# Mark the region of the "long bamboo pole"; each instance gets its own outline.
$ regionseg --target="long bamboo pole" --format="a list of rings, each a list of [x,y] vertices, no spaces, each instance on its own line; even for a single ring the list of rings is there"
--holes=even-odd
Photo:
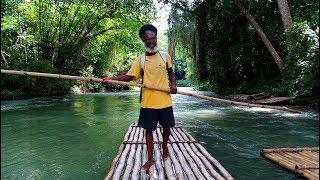
[[[279,106],[274,106],[258,104],[248,103],[229,100],[200,95],[187,92],[177,91],[177,94],[185,95],[207,100],[215,102],[227,104],[232,105],[237,105],[251,107],[267,108],[272,109],[291,112],[296,113],[301,113],[301,112],[297,110]],[[103,82],[103,79],[99,78],[87,77],[75,76],[56,74],[45,73],[33,72],[23,71],[7,70],[1,69],[1,73],[7,74],[22,75],[34,76],[41,77],[56,78],[74,80],[88,81],[99,82]],[[170,90],[168,89],[159,88],[135,83],[127,82],[112,80],[108,80],[110,83],[115,84],[145,88],[153,90],[161,91],[166,92],[170,92]]]

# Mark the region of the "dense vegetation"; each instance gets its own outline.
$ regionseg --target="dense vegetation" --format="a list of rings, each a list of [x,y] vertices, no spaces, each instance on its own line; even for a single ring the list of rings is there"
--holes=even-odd
[[[143,50],[143,45],[138,37],[137,33],[141,25],[155,18],[155,9],[152,1],[140,0],[131,1],[109,0],[79,0],[71,1],[61,0],[57,1],[45,0],[24,1],[2,0],[1,5],[1,68],[52,73],[57,73],[75,75],[101,77],[104,75],[110,75],[127,70],[133,57],[134,57]],[[32,96],[66,94],[74,82],[50,79],[31,77],[22,77],[7,75],[2,75],[1,82],[2,89],[1,94],[2,99],[27,97]],[[92,91],[100,90],[103,85],[91,82],[88,87]]]
[[[276,95],[299,96],[316,96],[319,92],[319,23],[319,5],[317,0],[293,1],[288,2],[289,14],[293,21],[291,27],[287,28],[280,13],[280,8],[277,0],[265,1],[260,0],[234,1],[211,0],[190,2],[181,0],[177,1],[166,0],[161,3],[170,4],[172,9],[168,23],[169,47],[174,47],[175,67],[177,79],[181,79],[180,84],[193,85],[200,89],[211,90],[222,94],[267,92]],[[117,0],[90,0],[60,1],[42,0],[27,1],[1,0],[1,68],[98,77],[120,74],[128,70],[133,58],[143,51],[143,46],[137,34],[141,25],[155,19],[155,9],[152,0],[123,1]],[[74,82],[31,77],[20,77],[8,75],[2,75],[1,82],[1,98],[11,98],[63,94],[67,93]],[[277,62],[275,57],[271,55],[255,26],[248,18],[252,17],[261,29],[280,59],[281,63]],[[101,91],[102,84],[92,83],[86,86],[92,91]]]
[[[206,89],[224,94],[235,93],[253,93],[266,92],[276,95],[301,96],[316,96],[319,92],[319,27],[318,23],[319,17],[319,6],[318,1],[314,0],[298,1],[289,1],[288,6],[293,20],[292,27],[286,29],[280,14],[277,0],[267,1],[262,1],[258,0],[252,1],[230,1],[208,0],[200,3],[189,4],[185,2],[181,2],[172,1],[173,9],[170,17],[171,29],[177,41],[177,46],[183,47],[184,53],[188,53],[188,59],[187,75],[199,89]],[[256,30],[245,14],[246,12],[252,16],[279,55],[283,62],[283,67],[279,68],[258,34]],[[241,11],[241,7],[244,7],[245,11]]]

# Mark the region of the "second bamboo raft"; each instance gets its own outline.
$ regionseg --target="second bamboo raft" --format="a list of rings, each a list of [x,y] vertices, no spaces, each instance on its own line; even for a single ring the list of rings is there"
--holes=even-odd
[[[114,159],[105,180],[114,179],[130,179],[134,180],[141,179],[168,179],[173,180],[177,179],[181,180],[206,179],[233,179],[232,177],[219,162],[206,151],[185,129],[178,127],[171,128],[171,135],[169,139],[168,146],[170,157],[164,161],[162,159],[162,150],[161,146],[162,142],[162,129],[159,125],[153,133],[154,143],[154,153],[155,165],[151,167],[149,176],[141,171],[141,167],[147,159],[146,145],[144,136],[145,134],[143,129],[134,124],[132,124],[129,128],[123,143],[119,149],[118,153]]]
[[[267,159],[272,161],[277,164],[289,170],[290,171],[295,173],[308,179],[319,179],[319,147],[315,147],[309,148],[310,147],[306,147],[304,148],[286,148],[266,149],[262,149],[260,154]]]

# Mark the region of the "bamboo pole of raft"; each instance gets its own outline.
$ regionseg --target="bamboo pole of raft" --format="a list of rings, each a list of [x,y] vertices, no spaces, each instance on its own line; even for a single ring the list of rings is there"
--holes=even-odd
[[[293,171],[293,169],[295,165],[296,164],[293,164],[285,160],[284,160],[280,157],[275,154],[264,154],[264,156],[270,160],[271,160],[278,165],[287,169],[290,171],[292,171],[298,173],[299,175],[303,175],[303,172],[301,170]]]
[[[137,144],[137,148],[135,158],[136,156],[136,158],[135,162],[134,167],[131,178],[133,180],[138,180],[139,176],[139,174],[142,164],[142,146],[144,145],[140,144]],[[140,128],[139,133],[138,141],[142,141],[143,139],[143,130],[144,129]]]
[[[233,178],[219,162],[207,152],[207,150],[198,143],[195,143],[195,146],[210,162],[216,166],[219,171],[223,176],[224,178],[232,180]],[[184,129],[181,130],[188,136],[190,140],[196,140]]]
[[[300,155],[308,161],[313,162],[320,162],[318,160],[314,160],[311,156],[310,158],[310,155],[305,153],[306,152],[298,152],[299,156]]]
[[[188,180],[189,179],[196,179],[196,178],[193,172],[189,166],[187,166],[188,163],[180,149],[178,148],[177,144],[172,144],[172,149],[174,153],[175,151],[175,155],[176,154],[178,159],[183,166],[180,167],[183,169],[183,170]]]
[[[206,169],[210,170],[208,172],[211,173],[211,174],[215,179],[220,180],[225,179],[217,172],[216,172],[210,163],[209,160],[206,159],[204,155],[200,153],[193,143],[187,143],[183,144],[185,145],[187,149],[190,154],[193,154],[192,158],[196,159],[196,162],[198,162],[201,170],[205,177],[208,177],[206,173],[207,173]],[[181,128],[177,129],[176,128],[176,132],[180,134],[185,141],[191,141],[188,136],[184,133]],[[203,164],[200,163],[201,161]]]
[[[277,154],[267,153],[263,155],[277,164],[293,172],[297,173],[302,176],[307,177],[309,179],[317,179],[318,177],[313,172],[306,170],[295,169],[295,164],[291,161],[286,158],[283,157]]]
[[[286,152],[292,152],[307,151],[319,151],[319,147],[305,147],[301,148],[281,148],[267,149],[263,149],[262,148],[261,153],[271,153]]]
[[[277,154],[267,154],[267,156],[271,156],[274,162],[279,165],[286,168],[287,169],[293,172],[297,173],[302,176],[307,177],[309,179],[316,179],[317,176],[313,173],[307,170],[303,170],[295,169],[295,164],[291,161],[286,158],[283,157]]]
[[[127,159],[126,160],[126,167],[123,174],[122,179],[129,179],[130,173],[132,170],[134,162],[135,156],[134,156],[136,149],[136,144],[131,144],[133,145],[129,145],[130,149],[130,152]],[[136,126],[133,130],[132,134],[133,134],[133,140],[134,142],[137,138],[139,134],[139,130]],[[128,144],[127,145],[128,147]]]
[[[174,146],[173,148],[172,144],[168,144],[168,150],[170,155],[169,158],[172,162],[172,165],[174,169],[176,176],[178,180],[183,180],[187,178],[184,178],[185,173],[183,172],[182,167],[177,158],[177,156],[174,151]],[[172,142],[173,140],[173,138],[170,134],[169,138],[169,142]],[[169,166],[168,168],[170,168]]]
[[[142,165],[140,164],[142,164],[141,161],[141,154],[142,146],[143,145],[139,144],[138,143],[137,148],[135,155],[136,161],[135,159],[134,170],[133,168],[131,179],[133,180],[137,180],[139,176],[139,170],[140,170]]]
[[[168,145],[168,150],[170,154],[170,158],[172,162],[173,166],[175,170],[175,173],[178,179],[181,180],[185,179],[184,176],[184,175],[181,165],[178,160],[173,149],[172,145],[170,145],[172,144]]]
[[[192,144],[185,144],[185,145],[189,151],[190,152],[195,153],[197,157],[195,157],[200,159],[197,161],[202,161],[205,167],[206,168],[207,168],[213,177],[218,180],[223,179],[224,179],[220,174],[216,172],[210,163],[197,149],[194,145],[194,144],[190,143]],[[179,132],[182,136],[185,141],[191,141],[185,133],[183,132],[181,128],[176,128],[177,132]],[[205,176],[206,177],[208,177],[204,169],[201,169]]]
[[[190,167],[187,165],[188,163],[184,156],[182,151],[180,149],[177,144],[173,143],[175,144],[171,144],[172,146],[172,151],[173,151],[175,155],[176,153],[177,158],[180,162],[182,164],[181,169],[183,170],[184,174],[187,178],[185,179],[196,179],[196,177]],[[176,138],[173,134],[173,132],[169,138],[173,139],[170,141],[178,141],[180,140]],[[171,152],[170,153],[171,155]]]
[[[112,177],[114,180],[119,179],[120,179],[122,172],[122,170],[125,165],[125,164],[128,154],[131,145],[125,145],[125,149],[122,152],[121,156],[120,156],[116,171],[114,173]],[[132,128],[130,132],[129,139],[127,140],[131,141],[130,140],[132,141],[134,133],[134,128]]]
[[[292,109],[286,107],[274,106],[258,104],[248,103],[229,100],[200,95],[186,92],[178,91],[177,90],[177,94],[185,95],[207,100],[215,102],[227,104],[231,105],[235,105],[251,107],[267,108],[272,109],[291,112],[296,113],[301,113],[300,111]],[[33,72],[23,71],[7,70],[1,69],[1,73],[19,75],[25,75],[41,77],[56,78],[73,80],[90,81],[96,82],[100,82],[104,81],[100,78],[86,77],[75,76],[56,74],[45,73]],[[127,82],[118,81],[114,80],[108,80],[110,83],[115,84],[145,88],[153,90],[161,91],[166,92],[170,92],[170,90],[168,89],[164,89],[150,86],[146,86],[146,85]]]
[[[317,161],[312,159],[312,160],[300,155],[295,153],[290,153],[286,152],[282,154],[294,160],[295,160],[300,163],[311,165],[317,165]]]
[[[156,172],[156,177],[160,179],[164,179],[164,171],[161,163],[161,159],[160,144],[154,144],[154,152],[155,162],[155,166],[157,171]],[[157,141],[159,141],[159,140],[158,136],[159,137],[156,132],[153,132],[152,135],[153,135],[153,139]]]
[[[319,152],[317,151],[312,152],[310,151],[300,151],[302,152],[297,152],[303,154],[305,156],[306,156],[311,159],[319,160]]]
[[[175,179],[175,176],[173,171],[171,167],[171,161],[169,157],[167,160],[163,161],[163,165],[164,175],[166,175],[166,177],[164,178],[171,180]],[[157,128],[155,132],[158,138],[158,139],[159,142],[163,142],[163,139],[162,134],[160,130],[160,128]],[[159,148],[160,150],[160,146],[159,144]],[[163,154],[163,153],[164,152],[160,153]]]
[[[131,179],[137,179],[138,177],[139,170],[141,167],[141,157],[140,159],[141,151],[141,144],[136,144],[134,149],[133,149],[135,152],[134,159],[134,163],[131,165],[133,166],[132,169]],[[134,136],[133,141],[139,141],[137,140],[143,137],[141,136],[143,136],[140,128],[137,128],[135,133]],[[122,178],[125,179],[127,178]]]
[[[312,165],[316,165],[316,163],[311,161],[309,161],[300,156],[295,156],[295,153],[280,153],[279,156],[281,155],[281,156],[294,164],[295,164],[295,169],[292,170],[296,170],[297,169],[296,166],[298,165],[302,165],[300,164],[305,165],[303,164]],[[309,169],[303,169],[303,171],[310,171]],[[311,171],[310,174],[311,172],[311,174],[315,173]]]
[[[196,178],[197,177],[199,179],[205,179],[205,178],[199,170],[196,163],[188,153],[186,149],[182,143],[180,143],[177,145],[186,159],[192,169],[193,172]],[[176,134],[175,129],[172,129],[172,136],[181,141],[183,141],[183,139]]]
[[[147,161],[147,153],[146,155],[147,151],[146,148],[146,144],[143,144],[142,147],[143,147],[142,154],[142,164]],[[147,179],[147,174],[142,171],[141,172],[141,178],[142,180]]]
[[[174,180],[179,179],[177,180],[181,180],[183,179],[178,177],[180,176],[176,177],[176,175],[174,173],[173,168],[174,166],[172,161],[170,157],[167,158],[167,159],[163,161],[165,173],[166,173],[166,179],[170,180]],[[169,146],[171,146],[171,145],[167,145],[168,147],[169,150]]]
[[[115,169],[115,162],[117,162],[120,157],[121,153],[123,152],[123,148],[124,144],[122,144],[119,148],[118,152],[112,163],[113,166],[111,167],[110,168],[108,175],[106,176],[104,180],[108,180],[111,179],[111,175],[112,176]],[[130,125],[129,129],[126,134],[124,138],[125,141],[127,141],[132,128]],[[130,124],[132,125],[135,123]]]
[[[297,165],[296,164],[295,169],[319,169],[319,164],[315,165]]]
[[[210,177],[212,176],[216,178],[214,179],[219,179],[217,180],[224,179],[217,173],[212,173],[212,175],[210,175],[208,171],[206,169],[205,163],[206,161],[201,160],[201,158],[202,157],[198,156],[198,151],[193,151],[191,147],[192,144],[186,143],[182,143],[184,144],[179,144],[183,152],[189,153],[190,157],[192,157],[192,159],[194,159],[195,164],[198,166],[199,170],[203,175],[205,177]],[[180,130],[181,132],[181,129],[173,129],[173,133],[174,133],[183,141],[187,141],[189,140],[187,136],[179,131]],[[197,177],[201,177],[202,176],[198,176],[196,173]],[[186,157],[188,157],[187,155]]]
[[[319,160],[319,153],[317,152],[305,151],[305,153],[306,153],[311,157],[314,159]]]

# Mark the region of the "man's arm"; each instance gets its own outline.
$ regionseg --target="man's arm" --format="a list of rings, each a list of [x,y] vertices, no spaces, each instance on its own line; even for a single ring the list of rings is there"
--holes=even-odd
[[[107,85],[108,84],[109,84],[108,80],[125,81],[124,82],[132,81],[134,77],[135,76],[123,75],[119,75],[121,76],[111,77],[104,77],[103,79],[103,83]]]
[[[176,94],[177,92],[176,81],[174,73],[172,68],[168,68],[169,81],[170,91],[172,94]]]

